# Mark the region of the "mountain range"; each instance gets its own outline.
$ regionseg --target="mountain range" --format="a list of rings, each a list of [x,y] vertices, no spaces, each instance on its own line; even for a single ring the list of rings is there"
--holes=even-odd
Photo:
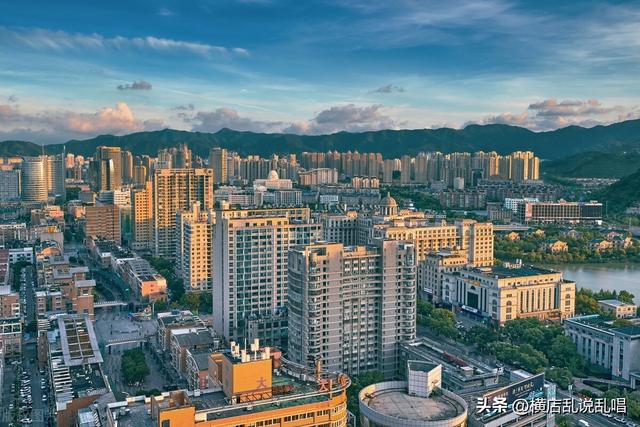
[[[196,155],[207,156],[210,147],[219,146],[238,152],[242,155],[253,154],[268,156],[274,153],[300,153],[304,151],[337,151],[381,152],[385,158],[399,157],[405,154],[414,155],[422,151],[440,151],[446,153],[461,151],[496,151],[502,155],[519,150],[531,150],[543,159],[554,160],[587,152],[614,153],[631,152],[640,153],[640,120],[630,120],[605,126],[601,125],[590,128],[571,126],[549,132],[534,132],[524,128],[500,124],[484,125],[470,125],[460,130],[451,128],[404,130],[385,130],[356,133],[342,132],[326,135],[267,134],[223,129],[215,133],[194,132],[168,129],[157,131],[132,133],[124,136],[104,135],[84,140],[72,140],[65,143],[42,146],[26,141],[0,141],[0,156],[39,155],[43,150],[49,154],[60,153],[64,146],[68,152],[87,156],[93,154],[98,145],[118,146],[131,151],[137,155],[156,155],[158,150],[182,143],[187,144]]]

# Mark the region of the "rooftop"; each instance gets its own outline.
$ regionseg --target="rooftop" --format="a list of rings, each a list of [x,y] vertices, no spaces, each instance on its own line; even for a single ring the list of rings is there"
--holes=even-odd
[[[404,388],[394,388],[396,389],[383,390],[375,393],[364,398],[362,402],[376,412],[392,417],[404,420],[423,421],[442,421],[450,419],[462,414],[465,410],[461,404],[450,398],[444,395],[427,397],[410,396]]]
[[[594,315],[578,316],[565,320],[568,322],[581,324],[593,327],[604,331],[608,331],[617,334],[635,337],[640,337],[640,323],[628,326],[616,327],[614,325],[614,321],[606,319],[596,314]],[[635,323],[640,321],[640,319],[625,319]]]
[[[525,277],[547,274],[560,274],[557,271],[528,265],[522,265],[521,267],[515,268],[500,266],[496,266],[484,268],[476,268],[472,270],[486,276],[495,277],[499,279]]]
[[[60,333],[61,347],[65,364],[68,366],[75,366],[90,363],[102,363],[103,361],[98,345],[92,323],[87,316],[83,318],[68,316],[60,316],[58,319],[58,328]]]
[[[597,302],[613,306],[620,307],[632,306],[634,304],[630,304],[614,299],[610,299],[606,300],[600,300]]]

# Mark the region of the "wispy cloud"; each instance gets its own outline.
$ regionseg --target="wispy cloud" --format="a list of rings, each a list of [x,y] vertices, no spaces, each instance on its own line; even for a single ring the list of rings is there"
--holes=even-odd
[[[138,80],[140,81],[134,81],[133,83],[129,84],[121,84],[117,86],[118,91],[119,90],[151,90],[152,88],[152,84],[143,80]]]
[[[406,90],[402,87],[396,86],[397,85],[388,84],[377,88],[371,91],[373,93],[381,93],[385,94],[395,92],[403,92]]]
[[[96,33],[88,34],[57,31],[39,28],[11,28],[4,26],[0,26],[0,46],[19,46],[40,51],[96,51],[140,49],[162,53],[185,53],[207,57],[227,54],[245,56],[249,54],[248,50],[241,48],[229,48],[205,43],[147,36],[143,37],[125,37],[121,36],[105,37]]]

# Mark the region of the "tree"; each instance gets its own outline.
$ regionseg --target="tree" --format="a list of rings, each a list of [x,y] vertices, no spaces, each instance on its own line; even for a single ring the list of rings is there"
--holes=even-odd
[[[124,351],[121,361],[121,371],[125,382],[130,385],[141,383],[150,372],[149,368],[146,362],[143,350],[139,348]]]
[[[575,343],[568,337],[564,335],[559,335],[554,338],[549,347],[547,354],[551,363],[556,366],[565,367],[573,370],[578,367],[581,361],[581,358],[577,351]]]
[[[594,297],[592,292],[586,289],[582,288],[576,293],[576,301],[575,310],[576,314],[581,314],[585,315],[590,314],[596,314],[600,313],[600,310],[597,299]]]
[[[626,290],[622,290],[618,295],[618,299],[622,302],[630,304],[634,304],[634,300],[635,296]]]
[[[352,379],[352,383],[347,391],[347,400],[348,410],[353,413],[358,420],[359,410],[359,402],[358,395],[363,388],[369,385],[383,381],[384,377],[382,373],[378,371],[372,371],[353,377]]]
[[[181,307],[189,310],[193,312],[198,312],[200,304],[200,294],[195,292],[186,293],[180,298],[179,303]]]
[[[37,322],[36,320],[32,320],[27,324],[25,328],[25,332],[29,333],[33,333],[37,332]]]
[[[573,382],[573,378],[572,374],[570,370],[566,368],[559,368],[555,367],[553,368],[549,368],[545,370],[545,379],[554,382],[561,388],[565,390],[569,388],[567,387]]]

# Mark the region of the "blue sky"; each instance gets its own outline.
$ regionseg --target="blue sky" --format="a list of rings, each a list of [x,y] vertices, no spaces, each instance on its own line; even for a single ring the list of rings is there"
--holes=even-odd
[[[482,0],[436,2],[412,0],[382,1],[347,0],[307,1],[252,0],[224,1],[120,1],[98,2],[60,1],[0,2],[0,139],[25,139],[48,143],[109,133],[121,134],[167,127],[214,132],[224,127],[242,130],[312,134],[379,129],[461,127],[469,123],[507,123],[542,131],[574,124],[589,126],[640,117],[638,76],[640,72],[640,2],[574,2]]]

